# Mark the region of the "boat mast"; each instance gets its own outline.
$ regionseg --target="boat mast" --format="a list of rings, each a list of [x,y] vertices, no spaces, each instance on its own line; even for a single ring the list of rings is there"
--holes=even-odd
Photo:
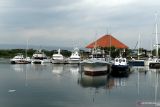
[[[109,37],[109,57],[111,57],[111,47],[112,43],[111,42],[111,36],[108,29],[110,28],[108,26],[107,28],[107,34]]]
[[[151,56],[153,56],[153,51],[152,53],[153,47],[153,42],[152,41],[154,40],[151,40]]]
[[[96,55],[92,57],[95,57],[97,58],[97,41],[95,36],[94,48],[93,49],[93,54]],[[97,33],[94,35],[97,36]]]
[[[158,28],[157,21],[157,13],[155,13],[155,19],[156,25],[155,23],[156,30],[155,28],[156,36],[156,57],[158,58],[159,57],[158,54],[158,39],[157,26]]]
[[[110,43],[109,41],[110,45],[110,48],[109,57],[111,57],[111,34],[110,36]]]
[[[140,36],[142,35],[139,34],[138,46],[138,59],[139,61],[139,57],[140,53],[139,51],[140,45]]]
[[[26,54],[26,59],[28,55],[28,53],[27,55],[28,45],[28,38],[27,41],[26,52],[25,50]]]

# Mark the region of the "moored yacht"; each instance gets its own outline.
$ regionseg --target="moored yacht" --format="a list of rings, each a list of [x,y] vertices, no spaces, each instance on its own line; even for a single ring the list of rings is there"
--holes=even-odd
[[[144,61],[144,65],[147,66],[151,65],[149,64],[155,62],[156,62],[157,58],[154,58],[150,57],[148,58]]]
[[[156,30],[158,30],[157,26],[158,28],[157,19],[157,14],[154,16],[156,16],[156,20],[155,29],[155,37],[156,45],[155,43],[156,51],[156,56],[153,58],[151,58],[145,61],[145,63],[147,66],[148,64],[150,68],[160,68],[160,63],[159,54],[159,50],[158,37],[158,31]]]
[[[79,64],[81,60],[80,54],[79,53],[79,49],[78,48],[74,48],[74,49],[71,55],[68,60],[68,63],[73,64]]]
[[[64,57],[63,56],[60,52],[60,49],[58,49],[58,53],[57,54],[53,54],[52,57],[51,62],[55,64],[58,64],[65,63]]]
[[[151,59],[153,60],[149,62],[149,68],[160,68],[160,59],[158,58],[153,58],[155,59]]]
[[[20,52],[19,54],[18,54],[14,57],[11,59],[10,60],[11,64],[28,64],[29,62],[29,60],[28,62]]]
[[[110,64],[106,61],[106,60],[105,56],[104,51],[103,51],[99,49],[94,49],[92,52],[91,58],[87,59],[83,61],[82,62],[84,73],[87,75],[94,76],[107,74],[108,66],[106,66]]]
[[[31,63],[34,64],[40,64],[49,63],[50,61],[47,57],[45,53],[40,50],[37,51],[33,54]]]

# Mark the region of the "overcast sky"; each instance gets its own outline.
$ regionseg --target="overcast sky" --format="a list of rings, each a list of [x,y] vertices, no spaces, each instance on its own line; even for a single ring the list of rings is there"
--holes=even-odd
[[[155,43],[155,11],[159,14],[158,18],[157,23],[160,24],[160,0],[0,0],[0,44],[26,44],[27,39],[29,40],[29,44],[33,45],[48,46],[55,46],[80,47],[84,47],[91,42],[96,39],[107,33],[111,34],[131,48],[134,48],[138,39],[138,35],[141,34],[141,47],[149,49],[151,48],[151,42]],[[159,35],[159,44],[160,42],[160,33]],[[158,28],[159,32],[160,32],[160,27]]]

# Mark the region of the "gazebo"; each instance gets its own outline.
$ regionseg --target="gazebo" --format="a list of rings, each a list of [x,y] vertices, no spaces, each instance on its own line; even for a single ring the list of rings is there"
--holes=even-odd
[[[93,42],[86,46],[86,48],[87,48],[91,49],[95,47],[96,44],[96,47],[100,47],[105,48],[106,47],[110,47],[114,46],[115,48],[124,49],[128,48],[128,46],[118,40],[111,35],[105,35],[103,36],[97,40]]]

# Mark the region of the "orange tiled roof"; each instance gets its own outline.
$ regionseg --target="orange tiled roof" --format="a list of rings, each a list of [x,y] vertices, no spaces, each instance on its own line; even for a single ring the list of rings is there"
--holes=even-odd
[[[127,46],[112,36],[110,35],[105,35],[103,36],[97,40],[86,46],[86,48],[94,48],[95,44],[96,41],[96,46],[99,47],[108,47],[113,46],[117,48],[128,48],[128,46]]]

